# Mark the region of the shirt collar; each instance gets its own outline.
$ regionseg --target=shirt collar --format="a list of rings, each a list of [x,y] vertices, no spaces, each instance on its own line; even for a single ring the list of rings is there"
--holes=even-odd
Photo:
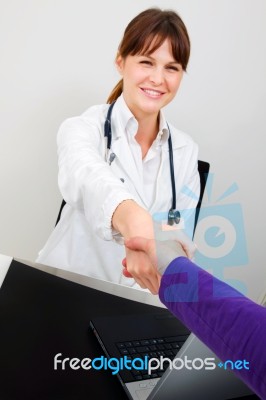
[[[123,130],[119,129],[116,132],[117,137],[120,137],[125,130],[128,130],[128,127],[130,132],[136,132],[138,124],[134,116],[131,112],[126,103],[124,99],[123,94],[121,94],[116,101],[116,103],[114,109],[115,118],[119,119],[120,126]]]
[[[118,130],[116,132],[116,136],[118,137],[122,135],[122,132],[127,131],[130,135],[134,136],[136,134],[138,126],[138,122],[128,107],[125,101],[123,94],[121,94],[116,101],[114,110],[117,117],[118,116],[121,126],[123,129],[122,131]],[[162,111],[160,111],[159,122],[159,131],[156,140],[163,144],[168,140],[169,136],[169,129],[164,115]]]
[[[160,141],[162,145],[166,143],[169,137],[170,131],[169,133],[169,128],[164,115],[162,111],[160,111],[159,127],[159,131],[156,139]]]

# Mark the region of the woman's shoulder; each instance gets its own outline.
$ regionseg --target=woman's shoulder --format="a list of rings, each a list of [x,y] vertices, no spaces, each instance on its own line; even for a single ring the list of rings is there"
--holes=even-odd
[[[75,138],[75,140],[82,138],[88,140],[88,139],[96,141],[98,143],[99,139],[103,136],[102,133],[107,110],[109,104],[101,104],[99,105],[94,105],[90,107],[81,114],[77,116],[74,116],[67,118],[60,124],[57,136],[59,143],[62,138],[62,141]]]
[[[101,125],[105,121],[107,109],[108,109],[108,104],[99,104],[97,105],[93,105],[88,108],[79,115],[73,116],[71,116],[67,118],[61,123],[61,127],[64,126],[75,125],[85,123],[83,124],[88,124],[96,126]]]
[[[105,104],[92,105],[82,113],[80,117],[86,119],[95,119],[95,120],[103,118],[105,119],[106,117],[106,112],[109,106],[109,104]]]

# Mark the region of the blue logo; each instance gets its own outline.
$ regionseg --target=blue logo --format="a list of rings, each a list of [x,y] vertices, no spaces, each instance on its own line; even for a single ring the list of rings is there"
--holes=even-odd
[[[220,362],[216,365],[220,368],[222,368],[226,370],[228,369],[231,370],[240,370],[244,369],[246,370],[250,370],[249,363],[247,360],[239,360],[233,361],[229,359],[224,362]]]
[[[225,281],[242,293],[246,294],[247,290],[245,285],[240,280],[230,279],[224,279],[224,272],[226,267],[234,267],[244,265],[248,263],[248,257],[244,223],[242,208],[240,203],[229,203],[223,204],[226,199],[238,190],[237,184],[233,183],[215,202],[211,202],[213,179],[213,174],[210,174],[206,186],[206,192],[208,200],[207,204],[202,206],[200,212],[194,239],[198,249],[195,255],[195,262],[203,268],[212,270],[215,277]]]
[[[248,257],[243,214],[241,204],[236,202],[228,203],[228,198],[239,190],[235,182],[220,196],[214,201],[212,201],[212,193],[213,179],[214,175],[210,173],[207,181],[205,193],[208,201],[202,204],[200,211],[194,238],[197,249],[194,259],[195,263],[205,269],[210,269],[215,277],[226,282],[243,294],[247,294],[247,289],[244,283],[239,280],[224,278],[224,272],[226,268],[231,267],[231,268],[248,264]],[[181,213],[181,219],[180,228],[190,237],[192,237],[194,222],[194,213],[190,210],[179,210]],[[167,213],[158,213],[153,216],[155,221],[165,223],[167,217]],[[188,187],[184,187],[182,193],[196,200],[196,196]],[[169,232],[163,233],[167,240]],[[174,238],[174,232],[171,232],[171,238]]]

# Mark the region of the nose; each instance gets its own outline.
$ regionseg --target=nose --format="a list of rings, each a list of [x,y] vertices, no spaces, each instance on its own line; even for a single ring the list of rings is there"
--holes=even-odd
[[[157,68],[153,68],[150,74],[150,80],[154,85],[158,86],[163,83],[164,77],[164,73],[162,68],[156,67]]]

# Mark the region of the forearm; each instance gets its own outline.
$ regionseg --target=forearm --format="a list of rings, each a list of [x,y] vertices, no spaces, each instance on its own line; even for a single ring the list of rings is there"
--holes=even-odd
[[[266,352],[264,343],[266,332],[266,309],[256,304],[228,285],[218,280],[185,258],[181,257],[175,260],[169,265],[162,278],[159,294],[161,300],[169,309],[175,315],[211,349],[224,361],[228,359],[235,360],[245,360],[249,362],[250,370],[244,370],[235,371],[250,387],[260,395],[266,395],[266,382],[265,378],[266,362]]]
[[[112,219],[112,224],[113,228],[122,234],[125,239],[128,239],[135,236],[140,236],[151,239],[154,237],[153,224],[152,218],[148,212],[144,208],[140,206],[133,200],[125,200],[119,204],[114,213]]]

